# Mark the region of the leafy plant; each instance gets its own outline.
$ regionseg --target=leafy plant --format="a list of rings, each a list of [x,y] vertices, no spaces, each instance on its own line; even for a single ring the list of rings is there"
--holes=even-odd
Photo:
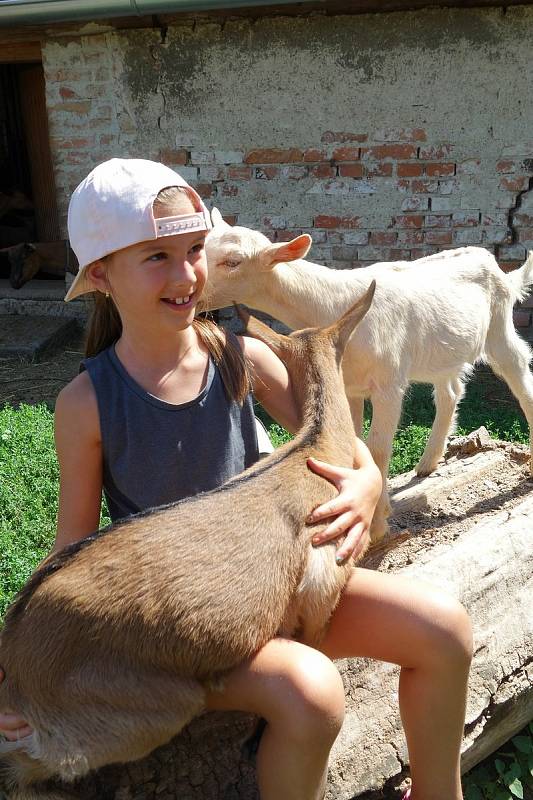
[[[498,751],[468,773],[463,779],[465,800],[528,800],[533,797],[533,722],[504,745],[504,749]]]

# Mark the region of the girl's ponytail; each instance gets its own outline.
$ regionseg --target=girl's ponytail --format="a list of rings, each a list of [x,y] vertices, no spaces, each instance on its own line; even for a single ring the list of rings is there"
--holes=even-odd
[[[101,292],[95,291],[92,295],[93,306],[89,321],[85,347],[85,357],[93,357],[108,347],[120,338],[122,331],[122,324],[116,307],[111,297],[105,297]]]
[[[249,368],[243,353],[234,334],[222,330],[210,319],[203,317],[196,317],[193,322],[193,326],[201,341],[210,353],[218,368],[228,396],[235,401],[242,404],[251,390],[251,382]]]

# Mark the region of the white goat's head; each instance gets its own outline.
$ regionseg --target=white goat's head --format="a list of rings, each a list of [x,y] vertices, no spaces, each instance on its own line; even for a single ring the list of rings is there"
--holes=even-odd
[[[202,308],[214,309],[229,306],[234,300],[254,307],[254,299],[261,291],[261,282],[265,275],[279,263],[292,261],[304,258],[313,243],[309,235],[303,234],[288,242],[272,244],[261,232],[238,226],[232,227],[224,221],[217,208],[211,211],[213,226],[206,239],[206,249],[208,268],[208,281],[202,303]]]

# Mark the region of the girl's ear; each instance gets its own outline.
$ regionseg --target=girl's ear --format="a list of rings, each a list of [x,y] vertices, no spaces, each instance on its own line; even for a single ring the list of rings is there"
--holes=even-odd
[[[94,287],[96,289],[104,293],[109,292],[109,283],[107,277],[107,268],[105,263],[101,260],[90,263],[86,268],[86,276],[89,281]]]

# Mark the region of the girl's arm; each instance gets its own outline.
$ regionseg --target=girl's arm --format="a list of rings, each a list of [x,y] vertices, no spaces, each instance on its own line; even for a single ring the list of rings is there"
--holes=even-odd
[[[56,401],[55,416],[55,443],[60,472],[60,488],[56,539],[53,550],[58,550],[70,543],[85,537],[97,529],[99,525],[102,490],[102,454],[98,411],[96,397],[88,374],[84,372],[79,375],[61,391]]]
[[[334,499],[314,509],[307,522],[327,522],[325,529],[313,537],[313,545],[336,539],[342,540],[335,557],[340,564],[352,555],[356,556],[363,552],[368,543],[370,527],[375,508],[382,491],[382,477],[366,445],[357,438],[353,470],[327,464],[312,458],[308,460],[308,467],[335,485],[339,493]],[[278,357],[261,341],[242,336],[243,350],[252,367],[253,392],[271,416],[291,432],[295,432],[300,423],[299,414],[293,396],[287,369]]]

